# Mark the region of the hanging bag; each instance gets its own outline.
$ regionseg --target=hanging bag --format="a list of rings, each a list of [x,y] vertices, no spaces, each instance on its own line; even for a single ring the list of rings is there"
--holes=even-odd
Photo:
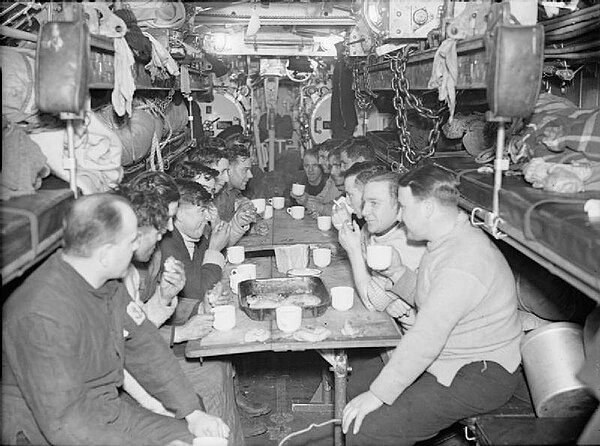
[[[44,24],[39,32],[36,57],[36,88],[38,109],[43,112],[56,113],[64,112],[79,113],[84,107],[85,100],[88,94],[89,40],[89,32],[85,22],[80,20],[73,22],[49,22]]]

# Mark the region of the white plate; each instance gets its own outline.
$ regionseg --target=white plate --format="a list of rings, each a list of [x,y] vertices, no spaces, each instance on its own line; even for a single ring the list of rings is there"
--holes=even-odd
[[[292,276],[301,277],[306,276],[319,277],[322,273],[322,271],[317,269],[305,268],[295,268],[287,271],[287,276]]]

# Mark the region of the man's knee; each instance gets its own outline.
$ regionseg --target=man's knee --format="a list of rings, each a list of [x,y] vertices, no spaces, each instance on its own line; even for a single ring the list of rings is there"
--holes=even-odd
[[[206,389],[214,389],[215,392],[222,391],[227,385],[232,385],[233,375],[233,369],[230,362],[226,361],[211,360],[201,363],[197,362],[192,365],[187,364],[184,370],[188,378],[196,388],[200,387]]]

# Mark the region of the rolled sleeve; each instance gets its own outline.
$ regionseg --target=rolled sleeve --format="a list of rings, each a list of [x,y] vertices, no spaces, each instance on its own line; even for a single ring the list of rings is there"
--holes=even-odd
[[[408,303],[414,306],[414,298],[416,293],[417,281],[417,273],[406,266],[403,273],[392,283],[387,285],[385,289],[400,297]]]
[[[387,279],[380,277],[372,276],[369,282],[367,289],[367,293],[368,299],[376,310],[380,311],[384,311],[388,307],[390,303],[397,299],[397,296],[393,293],[386,291],[385,283]]]
[[[159,287],[153,296],[144,304],[142,306],[147,315],[149,320],[157,327],[162,326],[173,314],[178,304],[178,298],[175,296],[172,300],[169,305],[165,305],[160,294]]]
[[[218,265],[222,269],[225,264],[225,259],[222,253],[218,251],[210,249],[207,249],[204,254],[203,265],[211,264]]]

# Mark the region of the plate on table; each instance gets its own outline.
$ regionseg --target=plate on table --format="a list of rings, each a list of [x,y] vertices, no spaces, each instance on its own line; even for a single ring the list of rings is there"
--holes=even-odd
[[[318,269],[308,268],[294,268],[289,270],[288,270],[286,274],[289,277],[320,277],[322,273],[322,271]]]

